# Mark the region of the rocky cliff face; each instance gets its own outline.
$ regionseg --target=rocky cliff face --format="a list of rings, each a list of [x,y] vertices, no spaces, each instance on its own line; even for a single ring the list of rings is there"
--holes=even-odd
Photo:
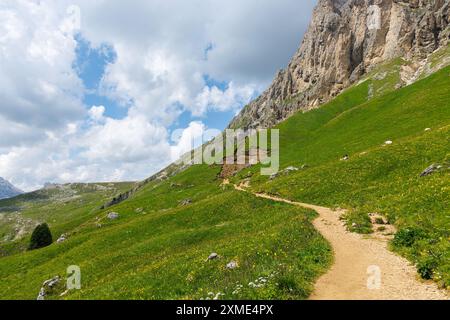
[[[12,185],[12,184],[0,177],[0,199],[4,199],[9,198],[22,194],[23,192]]]
[[[408,68],[418,69],[426,57],[450,41],[450,0],[412,0],[408,1],[392,0],[320,0],[314,11],[310,26],[299,49],[285,70],[279,72],[271,86],[258,98],[247,106],[230,124],[231,128],[245,128],[270,127],[288,117],[298,110],[307,110],[317,107],[331,99],[364,75],[374,66],[397,57],[403,57],[411,62]]]

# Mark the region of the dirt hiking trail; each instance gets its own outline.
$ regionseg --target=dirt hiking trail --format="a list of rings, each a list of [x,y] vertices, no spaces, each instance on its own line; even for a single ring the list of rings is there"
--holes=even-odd
[[[315,210],[320,215],[313,223],[315,227],[330,243],[334,252],[334,264],[328,272],[317,280],[313,294],[309,296],[311,300],[449,300],[448,292],[439,290],[435,283],[420,280],[415,268],[409,261],[388,250],[388,238],[356,234],[348,231],[340,219],[344,211],[334,211],[328,208],[296,202],[264,194],[253,194],[258,197]],[[248,192],[244,187],[235,186],[236,190]]]

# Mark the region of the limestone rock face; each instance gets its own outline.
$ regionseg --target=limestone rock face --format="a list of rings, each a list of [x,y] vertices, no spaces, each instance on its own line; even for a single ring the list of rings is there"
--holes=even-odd
[[[450,0],[320,0],[314,11],[311,23],[300,47],[285,70],[279,71],[270,87],[257,99],[249,104],[230,124],[230,128],[245,128],[270,127],[285,119],[298,110],[307,110],[317,107],[331,99],[353,83],[357,81],[377,64],[399,57],[418,62],[449,42],[450,36]]]

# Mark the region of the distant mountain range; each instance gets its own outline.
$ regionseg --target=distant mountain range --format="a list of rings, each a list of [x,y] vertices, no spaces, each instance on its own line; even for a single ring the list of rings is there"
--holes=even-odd
[[[0,177],[0,199],[4,199],[13,197],[19,195],[23,193],[24,192],[17,188],[16,187],[6,180]]]

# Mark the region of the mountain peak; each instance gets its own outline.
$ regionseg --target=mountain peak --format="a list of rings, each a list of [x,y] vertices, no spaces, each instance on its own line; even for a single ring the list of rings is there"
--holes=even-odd
[[[284,120],[299,110],[305,111],[318,107],[327,102],[360,79],[376,66],[396,58],[403,58],[411,62],[409,67],[418,69],[425,60],[434,52],[450,42],[450,25],[448,19],[450,15],[450,0],[429,1],[373,0],[320,0],[315,8],[311,22],[300,47],[286,69],[277,74],[271,86],[259,97],[248,105],[230,124],[230,128],[247,128],[270,127]]]
[[[8,181],[1,177],[0,178],[0,199],[4,199],[14,197],[23,193],[24,192],[17,188]]]

